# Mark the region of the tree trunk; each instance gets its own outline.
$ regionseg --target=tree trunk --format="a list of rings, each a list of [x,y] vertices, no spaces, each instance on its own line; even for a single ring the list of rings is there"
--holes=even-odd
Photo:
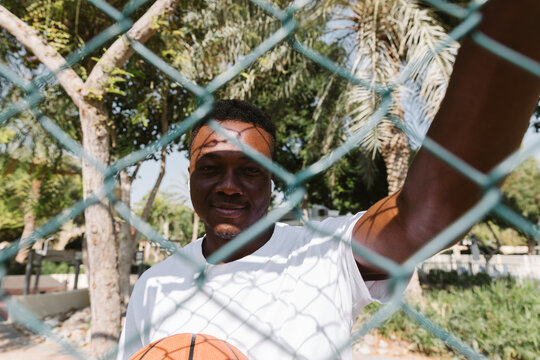
[[[173,12],[179,0],[157,0],[133,25],[126,35],[116,39],[94,67],[85,82],[69,67],[57,72],[67,62],[59,53],[42,38],[38,31],[30,27],[2,6],[0,6],[0,25],[32,52],[49,70],[54,72],[57,80],[79,109],[83,139],[83,149],[89,156],[107,166],[110,160],[109,131],[107,127],[107,115],[104,103],[87,99],[89,95],[98,96],[106,96],[105,84],[108,77],[115,67],[121,67],[135,52],[129,45],[127,38],[144,43],[153,35],[157,28],[155,24],[156,20]],[[106,354],[116,346],[121,328],[120,317],[121,313],[118,265],[118,245],[115,240],[114,225],[108,198],[102,198],[101,203],[85,208],[86,236],[89,262],[85,266],[89,280],[92,319],[91,330],[91,354],[96,358]],[[103,187],[104,175],[83,159],[83,195],[85,199],[93,192],[98,191]]]
[[[88,250],[87,238],[88,237],[84,236],[82,242],[82,263],[85,270],[85,272],[87,280],[87,284],[91,284],[90,269],[90,265],[89,261]]]
[[[496,252],[499,253],[501,248],[502,244],[499,238],[492,227],[489,221],[486,221],[486,224],[488,228],[492,234],[495,240],[497,245]]]
[[[42,181],[41,179],[32,179],[30,192],[28,195],[28,201],[25,212],[24,217],[24,224],[23,231],[21,237],[21,242],[29,236],[34,232],[35,228],[36,215],[34,209],[34,204],[39,200]],[[30,249],[33,245],[28,245],[23,248],[19,249],[19,250],[15,258],[15,261],[21,264],[26,263]]]
[[[91,338],[90,349],[93,357],[101,357],[113,350],[118,341],[121,328],[121,313],[119,285],[119,274],[117,264],[118,256],[112,215],[109,200],[103,196],[98,204],[90,206],[85,209],[86,236],[88,252],[90,282],[89,286],[92,318],[91,327]],[[105,166],[109,166],[110,154],[110,136],[107,124],[108,117],[104,103],[89,100],[81,102],[80,114],[83,137],[83,147],[87,154]],[[92,193],[96,193],[104,187],[104,174],[83,159],[82,175],[83,183],[83,195],[86,200]]]
[[[169,239],[170,235],[169,230],[170,222],[166,220],[165,220],[162,226],[163,235],[165,239]]]
[[[127,305],[131,290],[129,278],[130,278],[132,260],[136,249],[136,242],[131,232],[131,224],[126,221],[122,221],[120,225],[119,237],[119,252],[118,257],[119,279],[121,298],[123,305]],[[133,179],[128,176],[126,169],[120,171],[119,182],[120,191],[119,198],[125,205],[131,208],[131,197],[130,197],[132,181]]]
[[[160,172],[152,189],[149,195],[142,214],[140,218],[145,221],[149,218],[150,212],[152,206],[165,173],[166,165],[166,149],[165,146],[162,150],[161,157],[162,155],[161,161]],[[144,262],[150,262],[151,242],[149,240],[145,242],[144,249]],[[140,233],[136,232],[135,237],[135,243],[138,243],[140,237]]]
[[[192,242],[198,239],[198,231],[200,219],[197,213],[194,210],[193,215],[194,213],[193,229],[191,241]]]
[[[536,249],[536,247],[538,244],[534,237],[528,234],[526,235],[527,241],[527,245],[528,249],[527,254],[530,255],[535,255],[537,254]]]
[[[388,194],[390,195],[401,189],[405,180],[409,164],[409,159],[410,153],[408,145],[408,140],[406,134],[391,123],[385,125],[389,127],[388,132],[390,135],[387,140],[383,141],[381,152],[387,170]]]

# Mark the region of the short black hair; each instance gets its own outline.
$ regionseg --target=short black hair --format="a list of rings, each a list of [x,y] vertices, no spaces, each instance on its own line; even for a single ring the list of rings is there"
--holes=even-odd
[[[215,103],[213,111],[208,115],[207,119],[214,119],[218,121],[234,120],[259,126],[271,135],[272,139],[272,155],[273,155],[276,138],[276,128],[274,123],[269,115],[259,108],[245,101],[232,99],[230,100],[220,100]],[[193,141],[201,127],[205,125],[204,120],[195,125],[192,129],[188,150],[190,155]]]

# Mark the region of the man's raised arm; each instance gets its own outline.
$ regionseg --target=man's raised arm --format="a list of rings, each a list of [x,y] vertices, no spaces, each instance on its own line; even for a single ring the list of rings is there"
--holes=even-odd
[[[467,39],[459,52],[445,98],[427,136],[478,170],[487,172],[519,147],[540,92],[540,79],[500,58]],[[380,201],[371,207],[355,226],[353,236],[356,241],[385,256],[400,263],[404,261],[481,199],[482,193],[478,186],[425,149],[421,149],[410,168],[403,189],[399,192]],[[483,17],[479,30],[501,43],[530,58],[540,61],[540,29],[537,22],[540,17],[540,0],[493,0],[482,9]],[[376,279],[382,272],[366,261],[356,257],[363,276]]]

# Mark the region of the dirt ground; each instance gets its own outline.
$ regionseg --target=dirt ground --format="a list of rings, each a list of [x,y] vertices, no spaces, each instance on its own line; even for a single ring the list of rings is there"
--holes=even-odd
[[[394,338],[387,338],[380,335],[375,331],[365,336],[353,346],[353,360],[364,359],[397,359],[420,360],[434,360],[434,357],[429,357],[413,351],[415,345],[404,341],[400,341]],[[435,359],[441,359],[439,356]]]
[[[72,360],[77,358],[65,353],[61,347],[50,340],[45,341],[39,336],[23,331],[11,322],[0,322],[0,360]],[[353,360],[393,360],[397,359],[420,360],[434,360],[432,358],[413,352],[414,345],[392,339],[385,338],[374,332],[363,337],[361,341],[357,343],[353,346]],[[81,349],[83,355],[83,359],[90,358],[86,354],[87,348]]]

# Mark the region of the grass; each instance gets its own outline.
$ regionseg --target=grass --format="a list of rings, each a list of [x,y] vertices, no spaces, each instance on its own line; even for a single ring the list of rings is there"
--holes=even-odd
[[[540,290],[537,282],[528,282],[520,284],[511,279],[506,278],[480,285],[471,285],[471,278],[465,287],[453,285],[446,287],[431,287],[424,290],[424,301],[417,308],[430,319],[468,344],[477,351],[493,359],[540,359]],[[415,343],[416,351],[433,356],[438,356],[452,351],[446,344],[409,317],[401,310],[378,329],[379,333],[387,337],[394,335],[397,339]],[[366,317],[380,309],[382,305],[372,304],[365,308],[362,316]],[[453,356],[461,357],[457,353]]]

